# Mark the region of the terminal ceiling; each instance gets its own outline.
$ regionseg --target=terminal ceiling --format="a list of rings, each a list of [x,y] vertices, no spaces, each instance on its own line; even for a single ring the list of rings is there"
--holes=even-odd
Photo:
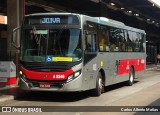
[[[33,5],[39,6],[39,4],[35,5],[34,2],[35,1],[38,3],[38,1],[43,3],[42,7],[40,8],[36,11],[34,12],[38,12],[44,10],[51,12],[60,12],[76,12],[93,16],[100,16],[103,14],[99,13],[103,11],[102,7],[107,9],[110,18],[121,21],[130,26],[138,28],[140,27],[139,23],[140,25],[141,23],[141,29],[145,29],[147,32],[151,37],[153,39],[157,42],[160,42],[160,40],[157,40],[158,37],[159,39],[160,33],[160,8],[148,1],[149,0],[26,0],[28,4],[28,12],[26,13],[31,13]],[[112,4],[111,6],[111,3],[114,3],[114,5]],[[145,25],[145,27],[142,26]],[[125,9],[120,9],[123,8]]]

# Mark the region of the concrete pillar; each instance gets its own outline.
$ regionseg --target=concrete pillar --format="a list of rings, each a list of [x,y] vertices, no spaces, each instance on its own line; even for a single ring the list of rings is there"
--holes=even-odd
[[[8,35],[7,42],[7,46],[8,60],[16,61],[16,52],[17,52],[16,48],[14,48],[11,44],[12,34],[12,30],[17,27],[21,25],[22,20],[24,13],[24,4],[25,0],[7,0],[7,12],[8,22],[7,20],[8,26],[8,30],[7,28]],[[20,37],[16,37],[19,38],[15,41],[17,46],[19,43],[19,41]]]
[[[7,10],[8,24],[7,33],[8,31],[7,46],[8,60],[9,60],[13,61],[16,65],[16,70],[17,70],[16,74],[17,78],[17,84],[19,80],[18,78],[19,78],[18,70],[19,72],[19,58],[20,54],[18,49],[14,47],[11,43],[12,43],[12,33],[13,29],[20,26],[25,12],[24,13],[25,7],[24,9],[25,5],[25,0],[7,0]],[[14,40],[16,46],[19,46],[20,40],[20,33],[19,31],[16,38],[18,39]]]

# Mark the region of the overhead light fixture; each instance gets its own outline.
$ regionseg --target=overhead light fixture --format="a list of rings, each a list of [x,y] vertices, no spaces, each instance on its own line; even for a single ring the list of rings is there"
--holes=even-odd
[[[126,11],[131,14],[133,12],[131,11]]]
[[[149,18],[146,20],[148,24],[152,24],[151,18],[150,20]]]
[[[115,6],[115,3],[110,3],[111,6]]]
[[[130,13],[128,12],[130,11],[124,11],[124,15],[125,14],[129,16],[132,16],[134,14]]]
[[[114,6],[116,5],[112,5],[110,4],[112,3],[106,5],[106,6],[111,9],[114,10],[118,10],[120,9]]]
[[[155,5],[160,8],[160,0],[147,0],[152,3],[152,6],[156,6]]]
[[[140,15],[136,13],[136,14],[133,15],[137,17]]]
[[[155,21],[152,21],[152,23],[155,23]]]
[[[124,10],[126,8],[122,7],[121,10]]]
[[[150,19],[147,19],[147,21],[150,21]]]

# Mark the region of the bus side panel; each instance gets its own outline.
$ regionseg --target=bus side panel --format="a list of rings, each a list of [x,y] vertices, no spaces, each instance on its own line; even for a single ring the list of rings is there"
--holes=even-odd
[[[115,54],[114,53],[104,52],[100,52],[98,55],[98,59],[99,71],[100,69],[104,70],[105,76],[104,75],[105,79],[105,86],[111,85],[114,84],[115,80],[115,78],[116,74],[115,74],[117,69],[115,65],[116,63],[115,62],[115,58],[114,60]]]
[[[124,74],[128,74],[130,70],[130,67],[133,66],[134,68],[134,70],[135,72],[144,71],[144,59],[142,58],[138,58],[134,59],[129,59],[123,60],[125,59],[119,60],[120,65],[118,66],[118,70],[117,74],[120,75]]]
[[[98,70],[97,63],[97,56],[93,58],[87,61],[88,62],[84,64],[83,72],[82,76],[83,74],[82,86],[82,90],[87,90],[92,89],[96,87],[96,81],[98,73],[97,68]]]
[[[137,78],[142,75],[145,70],[145,54],[141,53],[117,53],[115,56],[116,60],[119,60],[119,65],[117,65],[118,70],[117,72],[116,83],[123,82],[123,81],[127,81],[129,78],[130,67],[131,68],[133,66],[135,73],[135,78]]]
[[[136,53],[128,52],[130,53],[124,52],[100,52],[98,55],[98,62],[97,64],[99,69],[103,69],[105,73],[105,86],[106,86],[118,83],[125,81],[127,81],[129,78],[130,67],[133,66],[135,71],[135,78],[137,78],[141,75],[142,75],[145,69],[145,54],[141,53]]]

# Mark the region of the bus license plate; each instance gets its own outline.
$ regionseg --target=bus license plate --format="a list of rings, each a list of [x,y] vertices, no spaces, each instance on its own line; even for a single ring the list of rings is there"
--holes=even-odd
[[[52,86],[49,84],[41,83],[39,87],[42,88],[50,88]]]

